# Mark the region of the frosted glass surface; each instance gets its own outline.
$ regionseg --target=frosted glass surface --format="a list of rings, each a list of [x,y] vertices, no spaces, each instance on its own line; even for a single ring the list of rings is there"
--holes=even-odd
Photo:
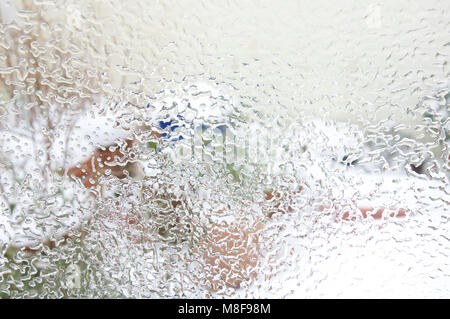
[[[449,211],[450,1],[226,1],[0,0],[0,298],[202,298],[206,297],[273,298],[361,297],[366,298],[450,298],[450,236]]]

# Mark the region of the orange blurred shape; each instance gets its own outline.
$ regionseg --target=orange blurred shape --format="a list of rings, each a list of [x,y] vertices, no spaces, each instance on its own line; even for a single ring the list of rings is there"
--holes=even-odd
[[[206,264],[205,274],[210,286],[210,291],[217,291],[223,289],[225,286],[238,289],[242,282],[256,278],[256,268],[260,256],[259,249],[259,234],[263,227],[263,223],[257,221],[252,223],[247,221],[241,220],[237,226],[235,223],[229,225],[225,223],[221,224],[214,224],[209,227],[206,235],[201,238],[198,246],[194,250],[201,255]]]
[[[97,185],[99,178],[108,173],[119,178],[124,178],[128,175],[133,176],[137,171],[136,163],[131,161],[134,159],[134,155],[131,150],[135,140],[125,139],[120,148],[116,143],[103,149],[97,148],[91,156],[79,165],[69,168],[67,172],[67,175],[72,178],[77,178],[81,180],[84,186],[88,188]]]
[[[409,211],[401,209],[397,210],[393,209],[386,210],[385,208],[380,208],[375,211],[375,209],[370,207],[359,207],[358,210],[363,218],[371,217],[375,219],[380,219],[383,217],[383,213],[388,213],[390,217],[405,217]],[[350,220],[355,221],[357,217],[353,215],[354,216],[350,217],[351,215],[349,211],[345,211],[341,216],[342,221],[343,220]],[[320,211],[325,211],[330,209],[330,206],[326,206],[322,205],[320,207]]]

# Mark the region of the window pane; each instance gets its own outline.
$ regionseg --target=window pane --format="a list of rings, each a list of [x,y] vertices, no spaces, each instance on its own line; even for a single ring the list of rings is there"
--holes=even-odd
[[[450,86],[448,58],[450,54],[449,1],[339,1],[170,1],[163,2],[99,0],[59,1],[5,0],[0,3],[0,292],[2,298],[207,297],[419,297],[449,297],[449,124]]]

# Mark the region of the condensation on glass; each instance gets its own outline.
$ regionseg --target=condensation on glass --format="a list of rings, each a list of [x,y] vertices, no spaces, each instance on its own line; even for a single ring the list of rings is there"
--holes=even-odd
[[[0,297],[7,298],[145,297],[149,298],[182,297],[450,297],[449,259],[450,251],[449,207],[450,5],[448,1],[397,1],[390,3],[371,1],[186,1],[61,1],[1,0],[0,7]]]

